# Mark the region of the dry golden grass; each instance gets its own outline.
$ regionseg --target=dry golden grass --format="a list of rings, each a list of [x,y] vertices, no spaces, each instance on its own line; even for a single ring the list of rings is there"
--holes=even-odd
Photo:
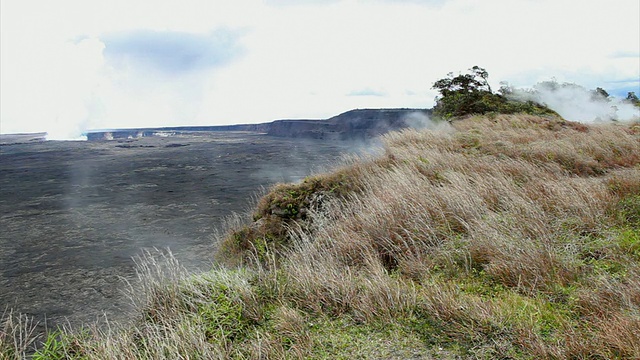
[[[18,359],[26,357],[28,353],[32,352],[32,347],[37,338],[36,326],[31,319],[24,315],[16,314],[5,309],[1,317],[2,322],[0,325],[0,360],[16,358]]]
[[[489,347],[488,354],[498,354],[504,351],[521,351],[535,356],[568,358],[590,353],[623,358],[639,356],[635,334],[640,307],[635,274],[638,260],[605,245],[612,240],[611,205],[638,193],[640,150],[638,138],[623,125],[585,126],[525,116],[510,116],[497,119],[473,118],[454,124],[459,132],[437,133],[407,131],[387,136],[385,158],[359,178],[363,190],[344,200],[335,202],[311,217],[316,224],[310,233],[306,227],[283,257],[282,266],[290,288],[287,297],[298,307],[312,313],[348,314],[366,321],[383,318],[406,317],[421,309],[446,326],[442,331],[462,342],[486,341],[497,333],[504,344],[496,348]],[[561,310],[545,310],[553,320],[549,328],[535,331],[520,319],[515,322],[501,314],[507,306],[501,301],[483,299],[484,291],[498,297],[513,293],[535,301],[538,306],[557,306]],[[467,282],[481,282],[470,286],[470,293],[481,292],[479,297],[446,286]],[[592,323],[583,327],[574,318],[582,315]],[[615,340],[612,329],[619,332],[622,340]],[[593,251],[601,252],[601,258],[593,259]],[[593,315],[594,311],[591,307],[608,313]]]

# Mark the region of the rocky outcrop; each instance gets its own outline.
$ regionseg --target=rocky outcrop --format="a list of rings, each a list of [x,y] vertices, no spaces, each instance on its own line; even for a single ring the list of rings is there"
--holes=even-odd
[[[423,109],[358,109],[349,111],[325,120],[277,120],[269,123],[214,126],[170,127],[158,128],[132,129],[89,131],[86,138],[90,141],[135,138],[151,136],[168,136],[174,134],[213,131],[243,131],[265,133],[272,136],[295,138],[308,138],[334,140],[368,139],[378,136],[387,132],[409,127],[416,127],[431,114],[431,110]]]

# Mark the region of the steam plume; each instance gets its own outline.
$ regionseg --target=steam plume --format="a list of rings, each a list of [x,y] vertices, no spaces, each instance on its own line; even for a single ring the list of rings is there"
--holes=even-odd
[[[589,90],[581,86],[570,83],[564,83],[560,84],[554,81],[547,81],[536,84],[532,89],[512,89],[506,88],[506,95],[511,98],[523,101],[534,101],[546,105],[557,112],[565,119],[583,122],[592,122],[616,120],[625,121],[631,121],[640,119],[640,109],[625,100],[609,96],[603,89]]]

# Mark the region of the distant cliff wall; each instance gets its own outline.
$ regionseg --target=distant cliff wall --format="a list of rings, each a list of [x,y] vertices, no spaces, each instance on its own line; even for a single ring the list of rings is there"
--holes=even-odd
[[[295,138],[308,138],[334,140],[366,139],[375,137],[387,132],[415,126],[416,116],[429,117],[432,110],[422,109],[358,109],[349,111],[325,120],[277,120],[269,123],[213,126],[194,126],[111,130],[91,131],[87,133],[87,140],[92,141],[133,138],[151,136],[162,136],[179,133],[216,131],[244,131],[265,133],[272,136]]]
[[[387,132],[415,126],[416,117],[429,118],[431,110],[419,109],[358,109],[349,111],[325,120],[280,120],[272,122],[267,133],[272,136],[314,138],[319,139],[345,140],[356,139],[365,139],[378,136]]]
[[[158,128],[123,129],[107,130],[101,130],[89,131],[86,135],[88,141],[94,141],[120,139],[135,138],[153,136],[165,136],[173,134],[200,132],[223,131],[241,131],[267,133],[269,129],[269,124],[244,124],[240,125],[205,126],[164,127]]]

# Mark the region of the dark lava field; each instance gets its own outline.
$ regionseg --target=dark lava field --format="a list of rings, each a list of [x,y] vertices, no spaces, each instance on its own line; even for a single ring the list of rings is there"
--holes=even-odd
[[[216,230],[221,228],[224,218],[235,212],[247,211],[262,188],[277,182],[295,182],[316,171],[325,169],[338,162],[342,155],[356,151],[351,143],[279,138],[253,133],[225,132],[196,132],[171,136],[89,142],[35,141],[13,142],[5,140],[0,146],[0,313],[9,309],[32,316],[50,328],[60,324],[76,325],[94,321],[104,313],[112,320],[122,320],[131,304],[123,291],[126,287],[123,279],[132,280],[135,276],[135,265],[132,259],[146,249],[169,248],[186,268],[206,270],[212,265]]]

